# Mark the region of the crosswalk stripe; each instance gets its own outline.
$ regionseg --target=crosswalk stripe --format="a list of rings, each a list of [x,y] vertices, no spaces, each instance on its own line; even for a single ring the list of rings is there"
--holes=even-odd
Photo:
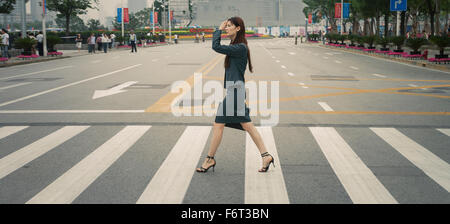
[[[274,138],[271,127],[258,127],[257,129],[265,143],[267,150],[273,157],[276,163],[276,167],[271,167],[267,173],[260,173],[257,171],[261,168],[262,160],[259,151],[248,132],[246,138],[246,151],[245,174],[245,204],[289,204],[289,200],[281,167],[277,152]]]
[[[69,204],[74,200],[93,182],[139,139],[152,127],[150,126],[127,126],[97,149],[49,185],[26,203],[29,204]]]
[[[435,155],[422,146],[406,136],[402,133],[394,128],[369,128],[374,132],[381,138],[389,144],[407,159],[420,169],[432,179],[448,191],[450,191],[450,165],[446,162]]]
[[[376,204],[380,203],[385,204],[394,204],[398,203],[383,185],[379,181],[376,177],[338,133],[333,127],[309,127],[310,130],[332,168],[350,197],[354,204]]]
[[[29,127],[30,126],[6,126],[8,127],[4,127],[0,128],[0,139],[2,139],[8,136],[18,132],[25,129]]]
[[[443,133],[444,134],[445,134],[450,137],[450,129],[436,129],[439,131]]]
[[[66,126],[37,141],[14,152],[0,159],[0,179],[1,179],[16,170],[37,158],[44,154],[73,137],[77,135],[88,128],[90,126]]]
[[[208,139],[211,127],[189,126],[186,129],[154,176],[138,200],[136,204],[181,204],[193,176],[200,157],[203,150]]]

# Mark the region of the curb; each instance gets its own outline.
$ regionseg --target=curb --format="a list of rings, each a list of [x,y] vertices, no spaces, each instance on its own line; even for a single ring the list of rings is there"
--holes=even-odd
[[[384,59],[388,59],[393,61],[405,63],[413,65],[420,67],[423,67],[427,68],[434,69],[446,72],[450,72],[450,66],[446,66],[431,64],[424,62],[418,62],[404,59],[400,58],[394,58],[382,55],[373,54],[345,49],[339,48],[335,48],[322,45],[319,45],[319,47],[331,49],[348,52],[355,53],[368,56],[381,58]]]
[[[43,62],[55,60],[68,58],[75,57],[73,56],[56,56],[58,57],[47,58],[35,59],[19,61],[15,62],[0,64],[0,68],[6,67],[10,67],[18,65],[30,64]]]

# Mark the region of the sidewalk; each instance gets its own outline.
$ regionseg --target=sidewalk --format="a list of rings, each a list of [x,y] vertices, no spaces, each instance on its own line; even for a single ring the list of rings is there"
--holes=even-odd
[[[388,55],[371,52],[366,52],[361,50],[349,49],[341,47],[336,47],[325,45],[320,42],[319,44],[315,43],[308,43],[306,44],[311,44],[318,45],[319,47],[332,49],[340,51],[343,51],[351,53],[363,55],[380,58],[394,61],[398,62],[405,63],[421,67],[425,67],[442,71],[446,72],[450,72],[450,64],[438,64],[421,59],[408,59],[401,57],[390,56]],[[439,50],[434,49],[430,49],[428,50],[429,52],[428,57],[434,57],[435,54],[439,54]],[[405,52],[408,52],[412,49],[406,48],[408,47],[403,47],[403,48]],[[447,49],[446,52],[447,54]]]
[[[18,65],[28,64],[42,62],[60,59],[67,58],[89,55],[90,55],[87,50],[81,50],[79,53],[78,50],[58,50],[58,52],[62,52],[64,54],[57,56],[50,56],[34,58],[24,59],[16,57],[12,57],[8,59],[10,60],[4,62],[0,62],[0,68],[3,67],[8,67]],[[108,53],[119,51],[131,50],[131,47],[119,47],[121,48],[108,49]],[[146,48],[152,47],[165,46],[169,44],[156,44],[151,46],[147,46]],[[103,53],[103,49],[99,52]],[[95,54],[99,54],[101,53],[97,53]]]

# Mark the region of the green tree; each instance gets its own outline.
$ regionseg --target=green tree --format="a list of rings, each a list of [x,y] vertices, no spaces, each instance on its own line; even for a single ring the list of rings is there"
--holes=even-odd
[[[315,15],[320,14],[320,15],[325,16],[326,19],[328,19],[331,26],[331,32],[336,34],[337,30],[336,19],[334,18],[335,0],[303,0],[303,1],[308,7],[308,13],[317,14]]]
[[[89,19],[86,25],[87,25],[87,27],[90,31],[104,29],[106,28],[102,25],[101,26],[100,20],[93,19]]]
[[[16,0],[1,0],[0,3],[0,13],[4,14],[8,14],[11,13],[12,10],[14,10],[14,6],[16,2]]]
[[[98,4],[98,0],[47,0],[47,7],[49,10],[57,12],[57,17],[60,19],[64,18],[65,22],[66,34],[69,35],[70,31],[71,18],[75,18],[79,15],[82,14],[86,14],[88,9],[95,9],[94,3],[96,5]]]
[[[84,22],[79,16],[75,15],[70,17],[70,23],[68,26],[72,28],[70,29],[74,32],[80,32],[85,31],[89,28],[84,24]],[[67,25],[67,21],[66,18],[62,17],[57,17],[55,21],[58,26],[59,27],[63,27]],[[71,33],[67,33],[66,31],[66,35],[68,35]]]

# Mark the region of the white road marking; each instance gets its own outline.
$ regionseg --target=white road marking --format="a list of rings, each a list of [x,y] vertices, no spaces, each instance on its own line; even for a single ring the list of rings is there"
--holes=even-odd
[[[386,78],[386,76],[378,74],[372,74],[375,76],[382,78]]]
[[[95,60],[90,63],[95,64],[102,62],[104,60]]]
[[[435,155],[431,152],[402,133],[394,128],[369,128],[374,132],[381,138],[390,145],[412,163],[437,183],[449,192],[450,192],[450,165],[446,162]]]
[[[90,126],[66,126],[33,143],[18,150],[0,159],[0,179],[6,176],[30,162],[44,154],[87,129]]]
[[[186,129],[154,176],[138,200],[136,204],[181,204],[193,176],[200,157],[203,150],[208,139],[211,127],[199,127],[189,126]]]
[[[280,63],[280,60],[276,60],[277,63]]]
[[[0,107],[25,100],[38,96],[52,92],[69,87],[76,85],[93,80],[100,78],[101,78],[124,71],[135,68],[136,67],[140,66],[143,64],[139,64],[131,66],[121,69],[115,71],[100,75],[90,78],[79,81],[51,89],[34,94],[27,96],[14,100],[3,103],[0,104]]]
[[[330,59],[328,57],[324,56],[323,59]]]
[[[331,53],[324,53],[331,56],[333,56],[333,54]]]
[[[296,53],[294,52],[289,52],[290,55],[296,55]]]
[[[445,134],[450,137],[450,129],[436,129],[439,131],[443,133],[444,134]]]
[[[27,82],[25,83],[21,83],[8,86],[2,87],[0,87],[0,91],[12,88],[21,86],[31,84],[31,82]]]
[[[300,82],[299,85],[301,85],[303,89],[304,88],[308,88],[310,87],[304,86],[305,84]]]
[[[275,142],[271,127],[257,127],[257,129],[260,134],[269,153],[273,156],[276,167],[271,166],[267,173],[262,173],[258,172],[262,164],[262,159],[259,151],[248,132],[246,135],[246,148],[245,171],[245,204],[289,204],[289,200],[281,167],[280,161],[278,156]]]
[[[112,95],[120,93],[127,92],[127,90],[123,90],[123,89],[135,84],[139,82],[135,81],[129,81],[114,87],[107,90],[97,90],[95,91],[92,99],[96,99]]]
[[[295,74],[290,72],[287,74],[292,77],[296,75]]]
[[[337,60],[335,60],[335,63],[340,64],[342,64],[342,62]]]
[[[281,68],[286,69],[287,69],[287,67],[283,65],[281,65]]]
[[[0,80],[4,80],[20,77],[31,75],[42,73],[53,71],[65,69],[74,67],[72,66],[63,66],[65,67],[60,67],[52,69],[40,71],[34,72],[18,75],[8,77],[0,78]]]
[[[124,153],[152,127],[150,126],[127,126],[97,149],[86,157],[32,198],[26,204],[70,204],[92,183],[105,171]]]
[[[371,171],[338,133],[333,127],[309,127],[310,130],[332,168],[338,178],[342,184],[354,204],[396,204],[398,203]]]
[[[418,86],[413,84],[409,84],[410,87],[418,87]]]
[[[319,105],[326,111],[335,111],[325,102],[318,102]]]
[[[359,68],[354,66],[350,66],[351,69],[355,70],[359,70]]]
[[[18,132],[25,129],[29,127],[30,126],[9,126],[5,127],[1,127],[0,130],[0,139],[2,139],[8,136]]]

